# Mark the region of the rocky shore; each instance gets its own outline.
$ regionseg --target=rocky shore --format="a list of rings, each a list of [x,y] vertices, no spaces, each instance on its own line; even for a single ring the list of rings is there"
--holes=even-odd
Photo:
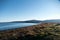
[[[0,31],[0,40],[60,40],[60,24],[56,23],[43,23],[41,24],[35,25],[27,27],[17,28],[18,29],[8,30]]]

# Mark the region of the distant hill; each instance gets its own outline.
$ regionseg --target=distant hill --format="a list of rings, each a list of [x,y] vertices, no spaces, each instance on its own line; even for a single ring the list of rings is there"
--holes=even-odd
[[[6,22],[2,22],[5,23],[60,23],[60,19],[54,19],[50,20],[43,20],[45,21],[39,20],[30,20],[22,21],[18,21]],[[2,23],[1,21],[0,25]]]
[[[11,23],[39,23],[43,21],[37,20],[28,20],[26,21],[15,21]]]
[[[60,23],[60,19],[54,19],[52,20],[46,20],[42,22],[49,23]]]
[[[39,20],[33,20],[21,21],[15,21],[12,23],[60,23],[60,19],[54,19],[50,20],[43,20],[45,21]]]

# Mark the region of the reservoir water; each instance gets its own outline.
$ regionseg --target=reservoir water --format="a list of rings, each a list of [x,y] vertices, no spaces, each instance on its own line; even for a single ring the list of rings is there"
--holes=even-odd
[[[0,30],[2,30],[13,29],[23,27],[35,25],[38,23],[0,23]]]

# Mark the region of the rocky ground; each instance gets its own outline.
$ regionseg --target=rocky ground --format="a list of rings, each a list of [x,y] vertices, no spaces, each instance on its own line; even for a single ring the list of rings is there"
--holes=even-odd
[[[0,31],[0,40],[60,40],[60,24],[56,23],[43,23],[41,24],[35,25],[27,27],[19,28],[11,30],[8,30]]]

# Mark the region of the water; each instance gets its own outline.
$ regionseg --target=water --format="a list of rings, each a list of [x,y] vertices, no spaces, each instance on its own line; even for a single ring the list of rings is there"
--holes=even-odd
[[[13,29],[23,27],[34,25],[38,24],[36,23],[0,23],[0,30],[2,30]]]

